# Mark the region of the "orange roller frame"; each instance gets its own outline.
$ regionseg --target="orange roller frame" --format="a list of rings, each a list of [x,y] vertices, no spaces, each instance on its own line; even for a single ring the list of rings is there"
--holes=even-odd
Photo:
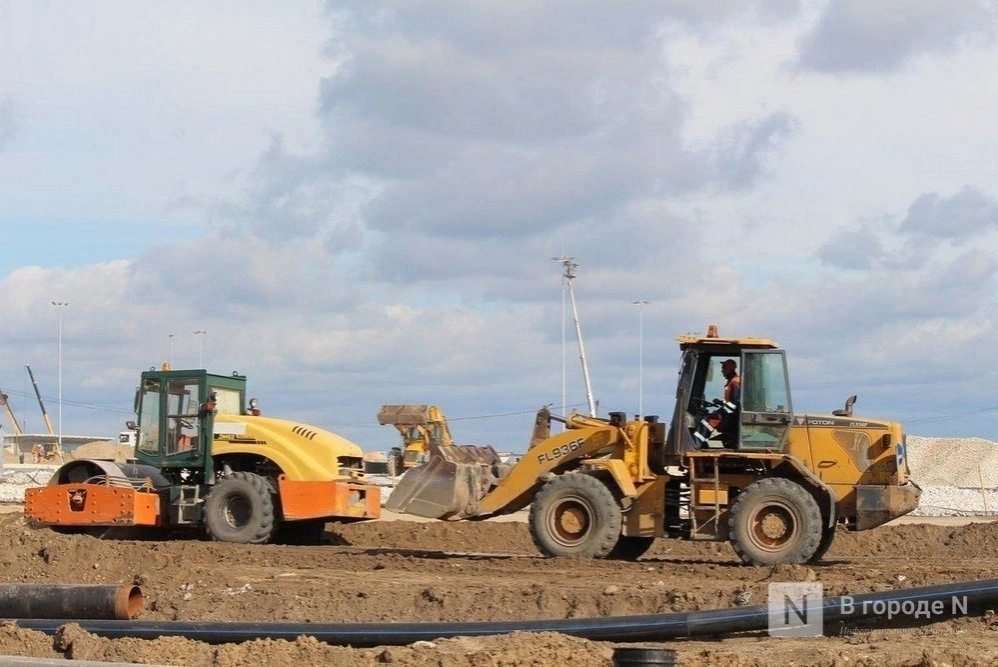
[[[25,514],[28,519],[41,524],[75,526],[163,526],[159,495],[129,488],[90,484],[60,484],[26,489],[25,494]]]
[[[293,481],[282,475],[278,479],[280,499],[284,520],[298,520],[316,518],[364,519],[377,519],[380,515],[380,489],[375,486],[344,481]]]

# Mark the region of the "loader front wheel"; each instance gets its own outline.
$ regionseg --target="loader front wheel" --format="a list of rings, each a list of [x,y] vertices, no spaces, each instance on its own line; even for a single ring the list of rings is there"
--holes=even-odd
[[[807,562],[817,551],[822,538],[822,522],[820,510],[813,496],[793,480],[778,478],[766,478],[753,483],[738,495],[731,508],[729,522],[730,541],[735,551],[744,563],[754,565],[794,564]]]
[[[273,500],[264,477],[253,473],[235,472],[230,476],[218,482],[211,491],[206,500],[204,510],[204,521],[209,536],[216,541],[249,544],[265,543],[269,541],[275,529],[274,507]]]
[[[620,537],[622,519],[620,507],[608,487],[593,476],[582,474],[567,474],[555,478],[544,485],[536,496],[531,506],[529,517],[529,527],[535,545],[546,556],[601,558],[608,556],[617,544]]]

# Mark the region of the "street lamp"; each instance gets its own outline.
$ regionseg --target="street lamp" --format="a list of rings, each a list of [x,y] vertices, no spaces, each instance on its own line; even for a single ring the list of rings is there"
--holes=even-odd
[[[644,310],[650,303],[645,300],[638,300],[631,303],[639,308],[639,341],[638,386],[638,417],[644,417],[643,404],[643,328]]]
[[[63,309],[70,304],[63,302],[52,301],[51,304],[57,308],[58,316],[58,420],[58,448],[60,455],[62,452],[63,427],[62,412],[62,329]]]
[[[198,337],[198,367],[203,369],[202,352],[202,344],[203,336],[208,332],[204,330],[194,330],[194,334]]]
[[[168,334],[170,341],[170,365],[171,371],[174,367],[174,340],[175,336],[171,333],[172,334]]]

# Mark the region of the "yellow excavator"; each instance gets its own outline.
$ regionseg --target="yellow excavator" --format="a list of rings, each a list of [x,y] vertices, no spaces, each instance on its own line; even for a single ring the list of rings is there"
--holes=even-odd
[[[713,324],[705,335],[680,336],[681,366],[670,427],[652,415],[628,420],[623,412],[611,412],[608,419],[576,414],[558,418],[543,407],[538,413],[530,448],[516,465],[504,465],[491,447],[432,445],[428,462],[405,472],[385,505],[389,510],[440,519],[477,519],[510,513],[529,506],[529,529],[537,547],[546,556],[636,559],[648,550],[656,538],[729,541],[742,562],[755,565],[816,562],[827,552],[839,523],[852,530],[871,529],[915,509],[921,489],[909,480],[904,429],[898,422],[853,416],[854,396],[828,416],[793,412],[785,353],[774,341],[762,338],[722,338]],[[738,392],[725,388],[731,381],[722,366],[740,368]],[[563,422],[565,431],[551,435],[551,420]]]
[[[393,425],[400,433],[403,446],[392,448],[388,456],[389,474],[395,476],[426,461],[432,448],[442,446],[447,447],[453,444],[445,416],[439,406],[420,404],[386,404],[381,407],[377,417],[380,425]]]

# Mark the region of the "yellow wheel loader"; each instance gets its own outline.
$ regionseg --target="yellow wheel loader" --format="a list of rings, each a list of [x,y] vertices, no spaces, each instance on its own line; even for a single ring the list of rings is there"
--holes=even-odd
[[[191,527],[202,530],[215,541],[242,543],[286,542],[291,543],[318,543],[327,521],[346,522],[377,518],[380,514],[380,489],[363,481],[361,447],[337,435],[310,425],[261,416],[256,399],[246,400],[246,377],[217,375],[201,370],[164,370],[143,371],[134,404],[139,423],[129,422],[128,427],[136,436],[135,461],[120,463],[104,460],[86,459],[69,462],[58,469],[47,486],[26,489],[25,514],[30,521],[64,532],[101,532],[109,527],[138,526],[165,528]]]
[[[853,416],[854,396],[830,415],[797,414],[793,411],[784,350],[771,340],[759,338],[721,338],[713,325],[705,336],[680,336],[681,367],[670,428],[653,415],[628,421],[623,413],[610,413],[608,420],[576,414],[556,418],[543,408],[539,413],[531,447],[516,465],[504,466],[490,447],[437,446],[426,464],[407,471],[391,494],[385,508],[438,519],[471,519],[507,514],[529,506],[529,528],[537,548],[547,556],[635,559],[647,551],[655,538],[729,541],[743,562],[756,565],[817,562],[830,546],[838,523],[852,530],[870,529],[915,509],[921,490],[908,479],[904,431],[900,423]],[[736,383],[721,373],[721,363],[741,370]],[[566,430],[551,436],[550,421],[562,421]]]

